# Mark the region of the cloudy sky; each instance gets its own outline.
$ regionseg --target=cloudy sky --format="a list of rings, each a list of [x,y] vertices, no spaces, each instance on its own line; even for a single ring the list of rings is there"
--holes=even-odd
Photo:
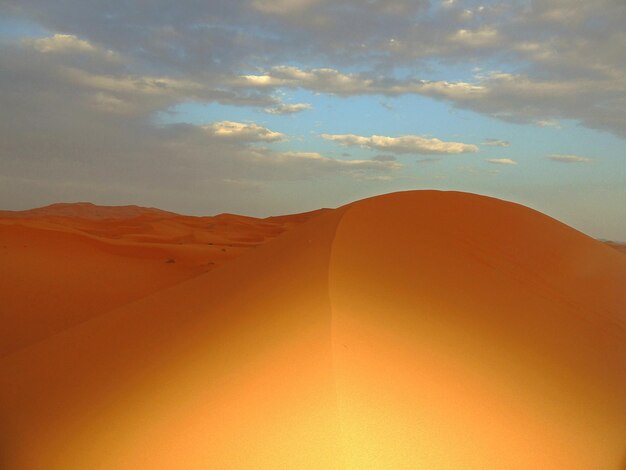
[[[233,212],[260,216],[335,206],[372,195],[400,190],[430,188],[469,191],[516,201],[541,210],[593,236],[626,240],[626,4],[623,0],[527,0],[523,1],[393,0],[0,0],[0,205],[6,209],[23,209],[60,201],[90,201],[102,204],[137,204],[194,214]]]

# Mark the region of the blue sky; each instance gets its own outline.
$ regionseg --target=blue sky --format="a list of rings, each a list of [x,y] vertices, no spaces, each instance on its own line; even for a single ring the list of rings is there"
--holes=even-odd
[[[138,204],[195,214],[229,212],[266,215],[337,206],[359,198],[397,190],[430,188],[469,191],[524,203],[596,237],[626,240],[626,60],[623,56],[625,8],[607,0],[582,4],[568,0],[509,2],[305,0],[240,0],[229,2],[181,2],[175,9],[164,3],[93,2],[28,0],[0,5],[1,91],[0,196],[5,209],[21,209],[63,200],[87,200],[102,204]]]

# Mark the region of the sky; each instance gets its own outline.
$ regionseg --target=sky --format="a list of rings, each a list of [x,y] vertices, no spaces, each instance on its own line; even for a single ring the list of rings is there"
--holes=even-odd
[[[594,237],[626,241],[626,29],[626,2],[620,0],[463,1],[459,0],[135,0],[0,0],[0,208],[18,210],[59,202],[87,201],[110,205],[139,204],[188,214],[213,215],[224,211],[261,217],[337,206],[376,194],[415,189],[460,190],[497,197],[533,207]]]

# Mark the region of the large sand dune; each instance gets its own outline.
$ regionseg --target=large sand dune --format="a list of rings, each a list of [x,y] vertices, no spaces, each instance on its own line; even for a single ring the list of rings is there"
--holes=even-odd
[[[88,311],[107,296],[96,289],[84,294],[84,320],[55,329],[55,334],[24,342],[0,360],[0,458],[7,469],[455,469],[621,469],[626,460],[626,256],[546,216],[519,205],[464,193],[415,191],[372,198],[320,214],[281,235],[213,269],[145,295],[95,314]],[[115,248],[99,254],[122,284],[137,275],[115,260]],[[13,286],[27,296],[30,290],[13,279]],[[78,243],[38,237],[48,243]],[[21,225],[19,230],[40,230]]]

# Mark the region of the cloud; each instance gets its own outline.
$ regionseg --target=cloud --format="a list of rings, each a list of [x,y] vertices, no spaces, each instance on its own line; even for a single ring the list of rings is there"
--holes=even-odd
[[[574,119],[588,127],[608,130],[618,135],[626,137],[626,91],[623,84],[626,79],[626,69],[613,72],[608,77],[568,76],[561,78],[534,77],[526,73],[487,72],[477,75],[474,81],[425,80],[416,78],[399,79],[379,76],[369,73],[345,73],[333,68],[306,69],[290,66],[276,66],[259,75],[242,75],[232,81],[232,86],[262,90],[273,90],[277,88],[301,88],[316,92],[341,96],[378,95],[388,96],[419,95],[447,101],[460,108],[469,109],[505,121],[534,124],[543,127],[560,127],[560,119]],[[626,36],[623,43],[626,48]]]
[[[40,52],[45,53],[81,52],[94,53],[101,50],[93,45],[88,41],[80,39],[73,35],[63,34],[54,34],[53,36],[33,39],[34,38],[28,38],[24,39],[24,43],[29,44]]]
[[[383,162],[396,161],[397,159],[395,156],[391,155],[386,155],[382,154],[384,155],[377,155],[372,158],[372,160]]]
[[[304,10],[308,9],[315,5],[322,3],[320,0],[253,0],[252,3],[253,8],[263,13],[273,15],[284,16],[288,16],[294,13],[300,13]]]
[[[492,47],[497,45],[502,39],[498,31],[491,27],[485,26],[475,30],[460,29],[453,34],[450,38],[451,41],[469,47],[483,47],[487,46]]]
[[[366,92],[367,88],[373,86],[373,81],[355,74],[344,74],[335,69],[329,68],[322,68],[305,70],[292,66],[275,66],[262,75],[244,75],[240,77],[239,85],[244,86],[262,88],[274,88],[279,87],[302,88],[329,93],[350,95],[351,94],[360,94]]]
[[[86,199],[101,203],[131,203],[148,204],[181,211],[207,213],[226,210],[244,213],[272,211],[295,211],[312,202],[306,198],[318,191],[320,179],[354,180],[360,175],[383,176],[400,169],[399,163],[336,159],[312,152],[279,152],[259,146],[286,139],[287,135],[258,123],[223,121],[199,125],[185,123],[162,125],[152,119],[154,112],[166,109],[188,94],[207,92],[194,82],[172,77],[151,75],[130,75],[123,69],[111,75],[102,74],[92,62],[67,66],[57,62],[53,54],[39,52],[28,44],[5,48],[0,56],[0,144],[0,198],[7,205],[18,207],[41,205],[41,201]],[[284,193],[296,181],[302,191],[285,202]],[[244,181],[256,191],[254,198],[234,181]],[[330,195],[325,205],[334,203]]]
[[[354,170],[395,170],[401,168],[401,165],[393,161],[361,160],[341,160],[330,158],[316,152],[284,152],[275,154],[279,158],[284,158],[293,161],[301,161],[312,162],[317,165],[322,165],[328,168]]]
[[[479,85],[474,85],[464,82],[435,81],[410,79],[406,80],[398,80],[386,78],[377,78],[362,74],[343,73],[336,69],[331,68],[303,69],[292,66],[276,66],[260,75],[242,75],[232,82],[233,86],[263,89],[288,88],[301,88],[313,91],[343,96],[366,95],[376,95],[397,96],[409,94],[420,94],[442,98],[462,98],[469,99],[484,92],[484,88]]]
[[[493,164],[506,165],[515,165],[519,164],[515,161],[509,158],[493,158],[491,159],[486,159],[486,161]]]
[[[161,75],[130,72],[130,57],[105,49],[72,35],[56,34],[49,37],[25,39],[16,44],[5,44],[3,51],[6,55],[4,67],[8,66],[8,61],[23,61],[21,69],[25,69],[28,64],[36,61],[48,66],[47,75],[53,76],[55,80],[73,86],[77,95],[83,92],[90,93],[90,101],[102,111],[109,111],[116,114],[130,113],[147,115],[185,101],[209,102],[238,106],[270,107],[280,104],[278,99],[268,94],[255,91],[227,88],[218,77],[206,77],[200,79],[169,75]]]
[[[593,161],[591,158],[576,155],[568,154],[550,154],[547,158],[553,161],[564,163],[589,163]]]
[[[312,109],[312,105],[308,103],[303,103],[291,104],[281,103],[269,108],[265,108],[264,112],[271,114],[279,115],[292,114],[298,113],[307,110]]]
[[[393,137],[374,135],[368,137],[351,134],[322,134],[322,138],[335,142],[345,146],[355,146],[401,154],[449,154],[470,153],[478,151],[478,147],[472,144],[468,144],[457,142],[445,142],[436,138],[426,138],[414,135],[408,135],[397,137]]]
[[[22,42],[42,53],[47,54],[85,54],[99,57],[99,58],[112,61],[117,60],[121,60],[121,55],[111,50],[97,46],[86,40],[78,38],[72,34],[55,34],[51,36],[39,38],[24,38]]]
[[[550,128],[559,128],[560,130],[561,126],[560,121],[556,119],[546,119],[544,120],[541,119],[533,121],[535,122],[533,123],[539,127]]]
[[[33,0],[22,2],[11,0],[1,7],[7,18],[18,18],[38,23],[57,34],[36,43],[40,50],[86,52],[95,48],[127,57],[129,76],[153,75],[157,71],[171,78],[210,85],[213,96],[236,94],[230,100],[279,111],[281,107],[267,94],[275,87],[302,88],[341,96],[418,94],[448,101],[455,106],[505,120],[540,125],[571,118],[590,128],[606,130],[626,138],[626,113],[625,96],[626,62],[624,58],[626,10],[618,1],[572,2],[557,0],[537,2],[435,2],[403,0],[376,1],[340,0],[258,0],[223,2],[191,2],[172,9],[165,0],[156,0],[139,8],[125,1],[101,2]],[[425,80],[414,73],[399,80],[394,72],[407,67],[431,71],[430,76],[445,76],[447,63],[463,71],[487,64],[516,73],[488,73],[470,80]],[[315,69],[301,59],[304,51],[312,64],[325,64]],[[255,91],[251,96],[239,96],[242,87]],[[303,63],[301,69],[284,65],[296,62]],[[342,72],[338,67],[361,72],[354,74]]]
[[[192,100],[200,102],[216,102],[238,106],[262,106],[275,103],[276,99],[268,96],[228,90],[197,81],[163,76],[137,75],[121,74],[113,75],[94,73],[82,69],[71,67],[65,67],[60,71],[66,80],[81,87],[127,97],[135,101],[145,98],[154,100],[152,108],[160,107],[164,108],[171,104]]]
[[[277,132],[271,130],[253,123],[244,123],[229,121],[223,121],[201,126],[201,127],[218,139],[242,142],[273,142],[285,140],[284,134]]]
[[[258,178],[276,181],[287,180],[291,181],[341,177],[358,180],[373,180],[390,178],[392,174],[403,166],[396,162],[380,162],[369,160],[347,160],[332,158],[317,152],[295,151],[280,152],[262,148],[249,148],[245,158],[248,171],[256,173]]]
[[[509,141],[498,139],[490,138],[486,138],[482,144],[483,145],[487,146],[500,147],[508,147],[511,145]]]

